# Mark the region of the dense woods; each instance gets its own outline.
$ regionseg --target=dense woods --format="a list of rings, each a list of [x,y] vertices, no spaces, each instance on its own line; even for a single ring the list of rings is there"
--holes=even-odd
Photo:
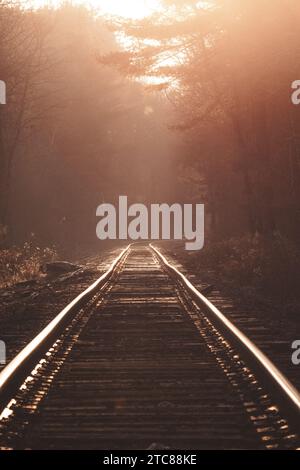
[[[291,103],[292,82],[300,77],[300,43],[298,37],[300,10],[297,0],[259,0],[161,1],[161,10],[140,20],[105,17],[86,8],[66,2],[57,8],[24,9],[17,1],[0,0],[0,78],[7,84],[7,104],[0,107],[0,242],[6,248],[33,239],[46,246],[67,247],[71,250],[99,245],[95,237],[96,207],[103,202],[115,202],[122,193],[134,202],[150,204],[155,202],[206,203],[206,244],[218,243],[204,253],[214,261],[217,253],[220,265],[230,257],[238,278],[241,264],[246,268],[247,277],[269,278],[275,270],[285,279],[298,277],[300,217],[300,108]],[[261,264],[267,259],[265,271]]]
[[[213,0],[208,2],[188,1],[165,1],[164,15],[157,15],[141,21],[116,21],[111,28],[123,31],[131,40],[131,47],[122,53],[115,53],[103,59],[115,66],[127,76],[136,77],[152,77],[153,88],[162,89],[173,103],[176,117],[171,124],[176,132],[182,132],[189,143],[189,148],[181,164],[198,172],[200,177],[194,183],[196,200],[204,196],[211,216],[213,233],[219,238],[226,237],[245,232],[270,234],[277,230],[297,239],[299,232],[299,134],[300,112],[291,102],[291,84],[300,75],[298,28],[300,16],[300,9],[297,1],[243,0]]]
[[[103,19],[95,17],[92,12],[83,7],[66,4],[57,10],[45,9],[34,11],[11,8],[12,2],[3,1],[0,8],[1,36],[0,66],[1,78],[7,84],[7,105],[1,107],[0,143],[1,147],[1,235],[4,246],[21,242],[35,236],[40,243],[72,248],[97,242],[95,234],[97,205],[105,201],[114,203],[122,193],[140,201],[169,200],[175,186],[172,176],[171,162],[176,156],[176,136],[163,125],[170,106],[160,98],[145,92],[142,85],[125,79],[115,71],[100,64],[98,57],[119,47],[112,33],[108,31]]]

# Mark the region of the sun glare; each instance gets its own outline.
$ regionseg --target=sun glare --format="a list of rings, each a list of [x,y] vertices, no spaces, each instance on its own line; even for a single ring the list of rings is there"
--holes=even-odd
[[[103,12],[115,15],[132,18],[142,18],[147,16],[151,14],[159,8],[159,1],[155,0],[101,0],[93,3],[98,3]]]
[[[137,19],[145,17],[150,15],[154,12],[158,10],[160,6],[160,0],[76,0],[72,3],[82,4],[91,7],[100,11],[104,14],[115,15],[130,18]],[[36,7],[40,7],[46,5],[53,6],[57,6],[62,2],[59,0],[32,0],[31,4],[32,4]]]

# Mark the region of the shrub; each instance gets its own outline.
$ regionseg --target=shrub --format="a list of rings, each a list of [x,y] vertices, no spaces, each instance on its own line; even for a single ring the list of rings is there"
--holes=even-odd
[[[299,248],[289,240],[279,233],[275,233],[272,237],[265,237],[258,234],[254,236],[249,235],[239,238],[235,238],[222,242],[210,244],[200,253],[200,265],[212,268],[226,281],[241,287],[249,286],[262,291],[273,297],[279,297],[283,300],[292,300],[299,297],[299,290],[298,286],[300,275],[300,255]]]
[[[45,262],[53,261],[57,258],[57,254],[54,248],[41,248],[35,245],[35,243],[31,241],[32,242],[25,242],[23,246],[4,249],[0,249],[0,288],[7,287],[18,282],[20,282],[36,278],[40,275],[40,265]]]

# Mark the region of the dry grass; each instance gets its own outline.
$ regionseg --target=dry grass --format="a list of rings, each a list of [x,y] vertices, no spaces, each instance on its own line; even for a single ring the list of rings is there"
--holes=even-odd
[[[30,242],[26,242],[23,246],[4,249],[0,249],[0,288],[4,288],[20,282],[37,278],[40,274],[40,266],[45,262],[50,262],[57,259],[57,254],[54,248],[41,248]]]

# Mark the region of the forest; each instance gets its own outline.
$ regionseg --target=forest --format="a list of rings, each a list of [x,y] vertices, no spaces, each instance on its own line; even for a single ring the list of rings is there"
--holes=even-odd
[[[156,202],[205,204],[206,220],[206,246],[194,261],[205,266],[214,265],[224,277],[252,285],[268,287],[271,293],[292,299],[297,296],[297,278],[299,272],[300,198],[300,107],[292,102],[293,83],[300,78],[300,43],[298,35],[300,9],[298,0],[214,0],[205,1],[161,0],[159,10],[141,18],[100,14],[84,2],[63,2],[54,8],[45,4],[37,8],[24,7],[27,2],[0,0],[0,78],[6,85],[7,103],[0,106],[0,241],[2,253],[1,277],[5,285],[11,262],[13,272],[18,269],[12,259],[19,259],[26,274],[26,259],[31,258],[35,267],[41,256],[55,257],[57,252],[73,254],[86,250],[102,250],[96,235],[96,208],[100,203],[117,201],[120,195],[127,195],[132,202],[151,204]]]
[[[101,66],[97,57],[117,48],[115,37],[105,26],[103,18],[95,18],[92,12],[81,6],[64,5],[57,10],[47,9],[28,11],[10,7],[5,0],[1,6],[1,78],[7,85],[7,105],[1,107],[1,223],[2,243],[21,243],[33,234],[44,244],[70,245],[74,248],[79,243],[92,243],[95,238],[96,207],[103,201],[112,201],[120,194],[145,199],[170,197],[172,182],[163,189],[160,180],[169,173],[170,159],[176,156],[176,137],[164,129],[164,114],[168,114],[168,105],[159,98],[144,93],[141,85],[127,80],[108,67]]]

